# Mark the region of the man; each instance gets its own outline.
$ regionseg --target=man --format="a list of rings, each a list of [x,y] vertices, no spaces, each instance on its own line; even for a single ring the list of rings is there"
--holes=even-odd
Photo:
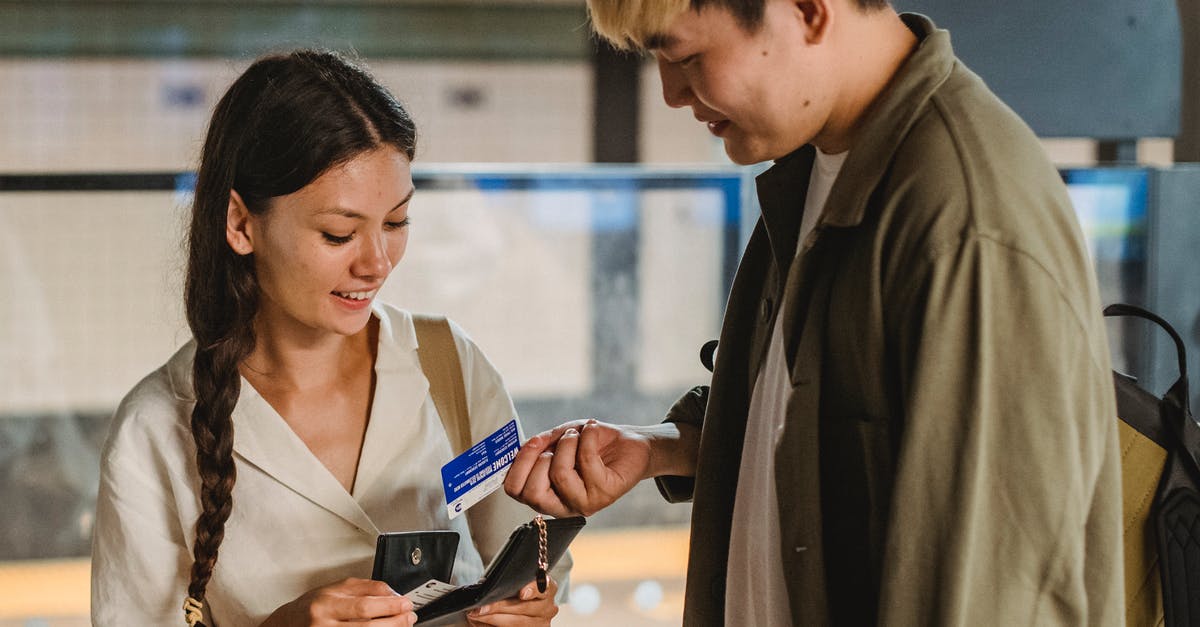
[[[1108,352],[1093,271],[1065,189],[1032,132],[953,56],[949,36],[922,16],[899,15],[881,0],[588,0],[596,30],[617,45],[653,51],[669,106],[690,108],[738,164],[776,160],[757,182],[762,215],[745,251],[728,303],[711,385],[684,395],[660,426],[622,427],[590,421],[567,424],[527,442],[505,481],[508,493],[550,514],[593,513],[650,476],[670,501],[694,500],[684,625],[882,624],[1105,625],[1123,622],[1120,475]]]

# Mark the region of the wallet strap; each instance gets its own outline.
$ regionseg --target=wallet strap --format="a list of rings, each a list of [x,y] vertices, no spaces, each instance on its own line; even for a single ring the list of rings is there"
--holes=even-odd
[[[429,382],[431,395],[456,456],[467,450],[471,445],[470,421],[460,359],[448,320],[443,316],[427,314],[412,314],[418,343],[418,355],[422,369]]]

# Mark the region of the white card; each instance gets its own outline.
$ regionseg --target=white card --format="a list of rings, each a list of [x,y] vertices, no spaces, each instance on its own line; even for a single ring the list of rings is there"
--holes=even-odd
[[[433,601],[456,589],[457,586],[432,579],[410,591],[404,594],[414,605],[414,609],[418,610]]]

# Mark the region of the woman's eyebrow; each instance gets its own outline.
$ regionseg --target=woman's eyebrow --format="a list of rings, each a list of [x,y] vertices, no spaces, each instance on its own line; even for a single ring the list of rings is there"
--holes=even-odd
[[[337,215],[353,219],[364,219],[367,217],[360,212],[351,209],[337,206],[318,209],[312,213],[315,216],[332,215]],[[404,198],[388,211],[388,214],[403,206],[410,201],[415,192],[415,187],[406,194]]]

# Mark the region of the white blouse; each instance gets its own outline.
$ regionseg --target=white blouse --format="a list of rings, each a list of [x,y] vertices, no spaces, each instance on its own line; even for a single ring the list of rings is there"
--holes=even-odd
[[[349,494],[277,413],[244,378],[234,413],[234,457],[237,471],[232,510],[207,594],[206,625],[225,627],[257,626],[276,609],[312,589],[349,577],[371,577],[376,538],[381,532],[435,529],[457,530],[462,538],[454,570],[454,583],[473,583],[514,527],[533,518],[534,512],[498,491],[461,517],[448,519],[439,468],[454,456],[418,360],[416,334],[410,313],[376,302],[373,312],[380,326],[374,398],[353,489]],[[190,418],[194,400],[191,382],[194,342],[187,343],[163,366],[136,385],[117,409],[103,454],[93,542],[91,614],[94,626],[183,625],[182,605],[191,568],[194,527],[200,508]],[[460,356],[474,442],[482,439],[516,416],[515,410],[499,374],[461,328],[451,325]],[[568,558],[553,573],[565,592]]]

